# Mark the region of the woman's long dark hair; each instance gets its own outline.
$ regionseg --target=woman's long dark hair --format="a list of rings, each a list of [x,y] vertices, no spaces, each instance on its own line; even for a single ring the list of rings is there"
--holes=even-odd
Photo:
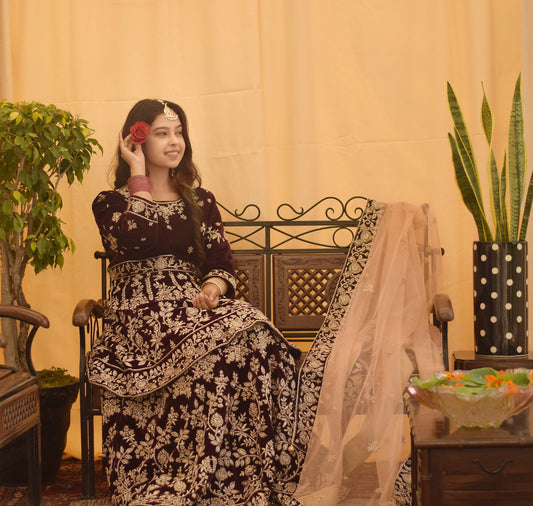
[[[192,148],[189,136],[186,115],[182,108],[173,102],[150,99],[145,99],[136,103],[130,111],[122,128],[122,135],[124,139],[129,135],[131,126],[139,121],[143,121],[151,125],[157,116],[162,114],[166,103],[178,116],[181,123],[183,136],[185,143],[185,150],[182,158],[175,170],[169,170],[169,176],[174,182],[179,193],[185,204],[187,214],[190,216],[193,228],[195,249],[198,253],[199,267],[203,264],[205,257],[205,249],[201,233],[201,211],[198,205],[193,189],[201,184],[201,178],[199,172],[192,159]],[[131,174],[129,166],[121,156],[118,146],[114,171],[115,176],[114,185],[115,189],[125,186]]]

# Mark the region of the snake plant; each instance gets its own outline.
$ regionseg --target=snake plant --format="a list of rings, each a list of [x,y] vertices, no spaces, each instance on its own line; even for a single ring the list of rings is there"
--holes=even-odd
[[[483,96],[481,110],[481,119],[485,137],[489,147],[487,166],[492,220],[490,225],[483,201],[480,179],[472,145],[458,101],[451,85],[447,83],[448,102],[454,125],[454,133],[448,135],[450,143],[456,180],[466,207],[473,215],[477,228],[480,241],[525,241],[533,197],[533,181],[531,174],[526,187],[526,160],[521,91],[521,76],[519,75],[515,85],[511,111],[508,138],[508,146],[503,158],[502,168],[498,169],[493,149],[493,115],[483,87]]]

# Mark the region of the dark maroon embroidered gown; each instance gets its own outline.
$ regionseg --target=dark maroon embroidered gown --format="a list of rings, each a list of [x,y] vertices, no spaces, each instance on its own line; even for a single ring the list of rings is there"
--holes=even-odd
[[[196,256],[191,225],[181,200],[170,202],[153,202],[130,196],[127,190],[101,192],[93,202],[93,210],[109,259],[110,284],[102,336],[88,355],[90,380],[103,387],[104,462],[114,505],[143,505],[264,506],[277,503],[286,506],[302,505],[294,496],[316,415],[326,364],[355,288],[370,256],[376,226],[384,208],[370,200],[361,219],[324,322],[297,376],[291,346],[261,312],[233,297],[235,284],[231,252],[213,194],[200,188],[195,191],[202,213],[202,231],[207,257],[202,273],[194,267]],[[201,289],[202,281],[212,275],[226,279],[230,290],[213,311],[194,308],[192,302]],[[364,364],[356,363],[356,370],[366,371]],[[349,384],[357,385],[350,376]]]
[[[185,212],[183,201],[153,202],[129,195],[127,190],[101,192],[93,202],[93,210],[105,249],[110,258],[110,284],[103,335],[89,355],[90,381],[103,387],[104,463],[115,505],[234,505],[300,504],[292,496],[302,455],[294,445],[296,376],[291,347],[263,314],[246,303],[233,298],[235,281],[230,246],[224,235],[221,217],[212,194],[201,188],[195,191],[202,211],[202,229],[207,255],[204,269],[200,274],[194,266],[196,256],[190,222]],[[191,301],[200,290],[202,280],[216,275],[228,281],[228,292],[214,311],[194,308]]]

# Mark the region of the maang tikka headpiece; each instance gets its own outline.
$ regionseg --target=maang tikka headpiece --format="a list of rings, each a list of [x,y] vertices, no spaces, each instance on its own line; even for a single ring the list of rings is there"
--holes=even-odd
[[[178,116],[174,110],[168,106],[168,105],[165,101],[157,99],[159,100],[157,101],[164,105],[163,113],[165,117],[169,119],[170,120],[179,120]]]

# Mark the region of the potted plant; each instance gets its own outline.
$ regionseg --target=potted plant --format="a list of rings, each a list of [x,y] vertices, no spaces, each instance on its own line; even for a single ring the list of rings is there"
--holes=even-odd
[[[474,243],[474,314],[475,350],[477,354],[492,356],[527,356],[528,349],[527,276],[527,247],[526,234],[533,198],[533,180],[530,174],[526,185],[527,176],[521,90],[521,75],[516,80],[512,102],[508,136],[508,146],[499,169],[493,147],[494,135],[494,124],[493,115],[484,90],[481,108],[481,121],[485,137],[488,144],[487,176],[484,184],[482,184],[470,137],[456,96],[449,82],[447,86],[448,102],[454,126],[454,133],[448,133],[456,180],[464,202],[474,218],[480,240]],[[482,187],[489,188],[490,214],[485,208]]]
[[[36,274],[49,267],[62,267],[64,261],[63,252],[74,249],[74,244],[62,231],[62,221],[58,215],[63,203],[59,190],[61,184],[72,185],[76,180],[81,182],[90,165],[91,156],[103,148],[92,136],[93,130],[89,128],[86,120],[73,116],[70,112],[36,102],[16,102],[0,101],[0,122],[2,134],[0,138],[0,229],[1,303],[26,307],[30,307],[23,290],[23,281],[27,266],[31,266]],[[7,344],[4,354],[5,363],[20,370],[30,371],[24,355],[28,333],[28,324],[15,325],[14,320],[2,320],[2,332]],[[64,399],[60,404],[67,408],[70,421],[70,407],[77,396],[78,380],[61,369],[51,368],[52,375],[66,377],[68,385],[58,387],[70,393],[63,394],[56,392],[51,395]],[[41,411],[43,442],[47,431],[44,422],[47,415],[44,410],[48,402],[44,397],[53,389],[43,387],[40,381]],[[47,371],[40,371],[37,376],[44,377]],[[43,466],[47,455],[43,451]],[[52,423],[58,425],[54,414]]]

